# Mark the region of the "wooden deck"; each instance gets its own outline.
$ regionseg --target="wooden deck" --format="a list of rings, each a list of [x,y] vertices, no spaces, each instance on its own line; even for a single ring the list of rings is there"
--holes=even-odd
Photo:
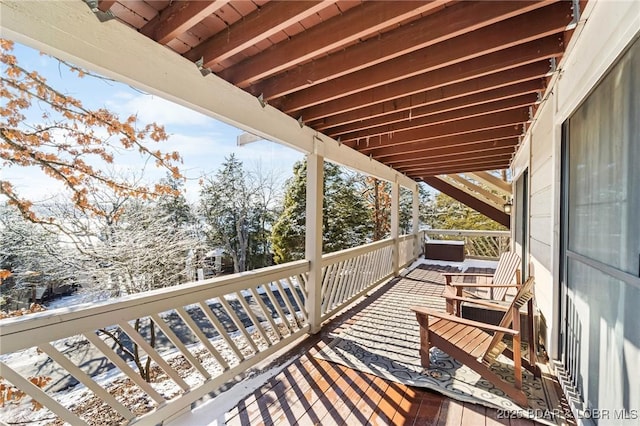
[[[224,416],[228,425],[399,425],[534,425],[534,421],[523,419],[498,419],[498,411],[472,404],[459,402],[428,390],[406,386],[336,364],[314,358],[313,354],[330,342],[332,337],[357,319],[360,312],[378,296],[392,287],[393,282],[383,286],[363,302],[332,320],[318,335],[312,336],[279,360],[280,365],[284,360],[295,359],[287,367],[246,398]],[[434,270],[426,270],[424,274],[430,274],[429,279],[440,280],[440,274]]]

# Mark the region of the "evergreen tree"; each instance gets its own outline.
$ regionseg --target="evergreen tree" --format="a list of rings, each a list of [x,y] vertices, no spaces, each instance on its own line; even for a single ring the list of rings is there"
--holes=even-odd
[[[208,228],[207,239],[211,245],[220,246],[232,257],[235,272],[242,272],[249,269],[268,265],[270,261],[268,250],[266,227],[270,224],[270,217],[269,206],[265,204],[264,199],[261,195],[262,186],[261,179],[255,179],[245,171],[242,162],[232,154],[226,160],[213,178],[207,179],[201,191],[201,210]]]
[[[438,193],[432,202],[430,207],[431,213],[427,219],[428,225],[433,229],[451,229],[474,230],[507,230],[504,226],[463,204],[456,201],[450,197],[443,193]]]
[[[168,216],[169,221],[173,224],[176,229],[194,224],[196,217],[184,195],[184,180],[177,178],[168,173],[165,178],[161,180],[161,184],[171,189],[171,192],[160,196],[157,201],[158,209],[164,214]]]
[[[371,229],[368,210],[362,198],[356,190],[355,182],[351,179],[346,178],[340,167],[334,164],[324,162],[323,237],[323,252],[328,253],[360,245],[366,242]],[[307,167],[305,162],[297,162],[294,166],[294,175],[286,184],[283,210],[273,228],[271,236],[275,262],[281,263],[304,258],[306,219],[306,173]]]

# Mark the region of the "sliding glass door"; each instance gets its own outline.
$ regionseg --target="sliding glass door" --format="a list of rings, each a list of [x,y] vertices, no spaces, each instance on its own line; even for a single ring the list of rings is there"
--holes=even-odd
[[[561,340],[562,361],[586,409],[616,410],[620,413],[640,413],[640,318],[640,42],[636,41],[564,125],[563,138],[563,207],[561,287],[562,336]],[[609,423],[612,419],[592,419]]]

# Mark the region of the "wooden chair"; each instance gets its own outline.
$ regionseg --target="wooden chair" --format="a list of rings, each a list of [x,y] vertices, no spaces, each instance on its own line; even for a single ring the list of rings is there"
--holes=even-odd
[[[447,312],[452,314],[461,315],[460,309],[461,301],[456,299],[465,295],[472,298],[479,298],[477,294],[466,291],[463,289],[472,287],[479,288],[489,288],[489,298],[493,300],[500,301],[504,300],[508,289],[511,287],[516,287],[520,285],[520,274],[518,268],[521,261],[520,257],[514,252],[503,252],[499,259],[497,267],[493,274],[471,273],[443,273],[446,285],[443,294],[447,301]],[[453,281],[453,277],[472,277],[476,278],[483,277],[490,278],[489,283],[466,283]],[[514,276],[516,277],[514,285]]]
[[[410,307],[416,314],[417,320],[420,325],[420,353],[422,366],[426,368],[430,366],[429,353],[431,346],[436,346],[456,359],[471,368],[524,408],[528,407],[527,398],[522,389],[522,366],[536,372],[537,377],[540,373],[532,359],[532,365],[521,357],[520,318],[520,310],[533,296],[534,278],[530,277],[519,289],[512,302],[506,308],[487,301],[479,302],[489,307],[506,311],[498,326],[457,317],[450,314],[421,307]],[[514,383],[508,383],[491,371],[490,367],[502,352],[514,361]],[[513,350],[508,350],[503,338],[506,334],[512,336]]]

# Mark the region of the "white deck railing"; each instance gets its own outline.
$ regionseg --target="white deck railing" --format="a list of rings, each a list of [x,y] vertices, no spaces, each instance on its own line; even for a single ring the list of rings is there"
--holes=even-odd
[[[417,242],[416,236],[413,234],[408,234],[399,237],[399,267],[402,268],[408,265],[415,259],[416,255],[415,246]]]
[[[154,425],[177,415],[203,396],[220,389],[223,384],[310,331],[308,313],[309,303],[320,303],[322,321],[327,319],[377,285],[392,277],[394,252],[397,247],[400,268],[414,259],[415,235],[404,235],[396,241],[388,239],[323,256],[321,298],[317,301],[308,300],[307,278],[310,263],[306,260],[142,293],[104,302],[58,309],[0,321],[0,377],[40,403],[61,420],[74,425],[95,423],[95,419],[87,418],[78,407],[73,407],[49,386],[38,387],[30,379],[41,365],[55,363],[56,380],[73,377],[82,385],[79,390],[91,393],[102,411],[107,410],[112,423]],[[91,362],[112,363],[114,370],[108,375],[130,383],[126,392],[136,394],[134,398],[122,398],[109,382],[100,379],[95,372],[84,369],[90,355]],[[146,382],[130,358],[125,357],[110,335],[119,337],[130,348],[136,346],[141,350],[141,364],[149,359],[158,379]],[[150,333],[137,330],[138,321],[155,324],[156,335],[163,337],[163,343],[153,347],[148,343]],[[68,351],[71,344],[83,347],[84,357],[76,357]]]
[[[124,297],[112,302],[58,309],[0,322],[0,356],[30,350],[25,356],[39,357],[32,362],[48,362],[47,356],[61,367],[63,374],[70,374],[113,411],[112,424],[128,423],[154,425],[172,416],[271,354],[298,338],[309,329],[305,307],[306,292],[304,275],[309,271],[308,261],[298,261],[282,265]],[[135,384],[147,407],[140,414],[140,399],[134,408],[114,396],[77,365],[88,360],[70,358],[61,352],[70,338],[92,346],[91,353],[112,363],[128,379]],[[31,383],[28,376],[6,362],[0,362],[0,375],[46,407],[61,419],[73,425],[91,423],[91,419],[81,418],[55,396],[55,392],[46,391]],[[117,353],[111,339],[99,330],[126,336],[147,354],[171,382],[162,386],[144,381],[139,373]],[[152,348],[131,323],[140,318],[151,318],[170,344],[162,351]],[[196,338],[197,343],[188,345],[183,342],[186,333]],[[197,380],[186,383],[186,372],[193,378],[195,368]],[[191,365],[189,369],[179,368],[181,363]],[[35,355],[32,347],[46,355]]]
[[[323,320],[328,318],[338,311],[345,307],[370,289],[384,280],[392,276],[393,272],[392,256],[394,244],[393,239],[386,239],[380,241],[330,254],[324,255],[322,265],[321,314]]]
[[[510,231],[461,230],[429,229],[421,231],[430,239],[441,240],[459,240],[465,242],[465,256],[472,258],[497,260],[502,252],[509,250],[510,242]]]

